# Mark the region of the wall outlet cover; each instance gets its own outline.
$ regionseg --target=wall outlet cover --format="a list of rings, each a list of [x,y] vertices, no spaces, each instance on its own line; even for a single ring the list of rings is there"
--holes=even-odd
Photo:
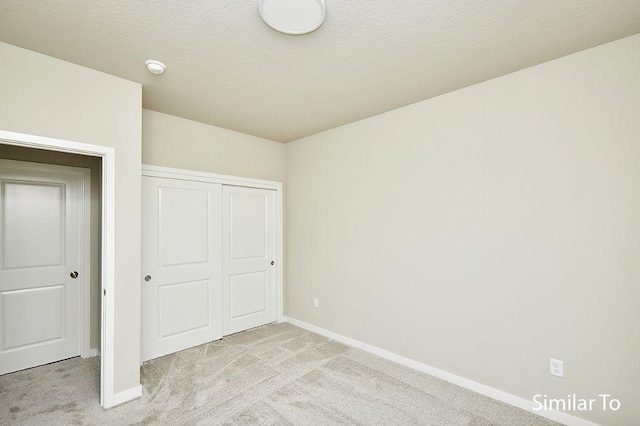
[[[563,361],[551,358],[550,361],[550,374],[555,376],[562,377],[563,377]]]

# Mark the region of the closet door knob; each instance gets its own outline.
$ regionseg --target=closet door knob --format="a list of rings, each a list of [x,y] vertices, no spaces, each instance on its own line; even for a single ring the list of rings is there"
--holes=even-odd
[[[77,271],[72,271],[74,272],[70,273],[70,277],[73,279],[76,279],[78,276],[79,275]]]
[[[276,262],[272,260],[270,263],[272,265],[276,264],[274,263]]]
[[[150,275],[146,275],[144,278],[144,280],[148,282],[149,281],[151,280],[151,276]]]

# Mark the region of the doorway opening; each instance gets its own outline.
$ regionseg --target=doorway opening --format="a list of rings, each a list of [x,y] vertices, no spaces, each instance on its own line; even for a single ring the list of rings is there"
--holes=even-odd
[[[99,319],[97,315],[99,298],[99,240],[99,190],[91,191],[91,169],[50,163],[67,163],[73,160],[69,154],[56,153],[44,162],[25,161],[37,159],[30,149],[3,145],[0,150],[0,374],[5,374],[78,356],[88,358],[97,355],[99,343]],[[92,210],[92,193],[98,193]],[[99,161],[94,161],[94,166],[99,166]]]
[[[116,151],[112,148],[10,132],[0,131],[0,158],[4,158],[6,170],[14,161],[32,165],[31,169],[38,169],[37,164],[41,165],[41,177],[45,176],[47,171],[59,172],[61,176],[72,176],[75,169],[79,175],[85,174],[89,179],[80,179],[79,185],[91,183],[90,198],[83,206],[87,211],[77,211],[90,219],[85,238],[78,245],[89,245],[80,249],[86,256],[86,266],[89,276],[84,276],[86,284],[78,296],[83,301],[77,305],[80,310],[79,319],[86,324],[80,333],[80,355],[84,358],[100,355],[100,403],[105,409],[115,405],[114,400],[114,274],[115,194],[114,190],[115,174],[114,159]],[[3,197],[16,196],[22,191],[23,200],[29,200],[29,194],[47,198],[47,191],[52,200],[63,199],[58,196],[66,191],[74,192],[73,183],[69,181],[69,185],[54,180],[47,185],[21,185],[16,185],[7,192],[8,185],[3,186]],[[50,297],[63,299],[68,296],[65,286],[61,284],[48,286],[39,298],[13,298],[18,302],[40,302],[45,304]],[[49,243],[68,238],[74,239],[76,234],[66,231],[59,236],[53,236]],[[14,222],[20,219],[20,209],[11,212]],[[80,274],[75,270],[68,274],[72,280],[77,280]],[[53,209],[50,213],[50,222],[54,223],[58,216]],[[65,222],[69,228],[73,228],[73,215]],[[56,255],[54,250],[43,250],[44,256]],[[71,208],[73,204],[60,205],[60,211]],[[31,201],[24,205],[24,212],[28,211]],[[65,299],[67,304],[76,300],[72,297]],[[35,232],[31,237],[35,240],[39,237]],[[66,251],[58,256],[70,256]],[[23,247],[22,253],[31,253]],[[15,205],[20,207],[19,196]],[[61,302],[62,310],[68,308]],[[46,261],[40,265],[53,264]],[[4,236],[10,235],[3,231]]]

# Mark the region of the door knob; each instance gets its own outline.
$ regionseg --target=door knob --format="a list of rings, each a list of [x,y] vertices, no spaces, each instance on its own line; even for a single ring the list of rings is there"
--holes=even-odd
[[[144,280],[148,282],[149,281],[151,280],[151,276],[150,275],[146,275],[144,278]]]
[[[72,271],[74,272],[70,273],[70,277],[73,279],[76,279],[78,276],[79,275],[77,271]]]
[[[274,263],[276,262],[272,260],[270,263],[272,265],[276,264]]]

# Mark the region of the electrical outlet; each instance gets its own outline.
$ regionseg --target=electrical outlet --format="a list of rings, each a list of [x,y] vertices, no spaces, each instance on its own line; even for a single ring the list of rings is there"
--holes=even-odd
[[[563,361],[557,360],[552,358],[551,360],[550,358],[550,374],[555,376],[562,377],[563,377]]]
[[[318,298],[314,298],[313,300],[313,304],[314,308],[319,308],[319,300]]]

